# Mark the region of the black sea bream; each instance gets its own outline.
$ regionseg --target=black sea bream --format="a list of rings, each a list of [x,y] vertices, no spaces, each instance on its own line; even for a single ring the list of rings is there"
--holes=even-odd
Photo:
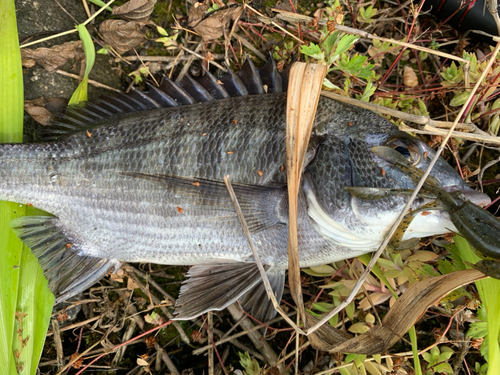
[[[177,304],[177,319],[191,318],[207,311],[221,309],[238,299],[260,319],[272,316],[251,251],[222,179],[229,175],[254,240],[278,298],[282,295],[287,259],[288,216],[285,159],[285,128],[286,94],[272,61],[267,64],[261,78],[247,61],[247,71],[239,77],[233,73],[222,78],[222,86],[210,74],[198,81],[188,77],[181,82],[184,89],[167,80],[159,88],[150,88],[149,92],[102,99],[82,107],[71,107],[65,116],[56,121],[47,141],[29,144],[0,144],[0,199],[33,205],[55,216],[19,218],[12,223],[13,228],[39,259],[50,287],[60,302],[95,283],[110,270],[119,267],[122,262],[149,262],[171,265],[192,265]],[[352,197],[344,187],[384,187],[407,189],[415,186],[408,177],[370,151],[371,146],[385,145],[396,149],[423,170],[435,153],[426,144],[398,130],[396,126],[372,112],[321,97],[311,137],[299,200],[298,231],[301,267],[320,265],[375,251],[408,198],[400,196],[370,201]],[[445,233],[455,229],[445,212],[433,211],[429,215],[416,217],[406,234],[405,239]],[[447,190],[464,190],[476,203],[485,203],[488,198],[471,190],[445,160],[440,159],[432,173]],[[417,198],[414,209],[426,202]],[[264,83],[270,93],[263,93]]]

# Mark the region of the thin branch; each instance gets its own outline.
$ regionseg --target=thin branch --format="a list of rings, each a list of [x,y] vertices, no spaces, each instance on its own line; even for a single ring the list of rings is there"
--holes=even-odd
[[[265,287],[268,296],[277,312],[291,325],[294,329],[304,335],[304,333],[287,315],[280,307],[273,292],[268,278],[265,270],[263,266],[247,225],[245,219],[238,201],[231,184],[229,179],[229,175],[224,176],[224,183],[225,183],[241,224],[245,233],[254,257],[257,266],[261,275],[262,281]]]

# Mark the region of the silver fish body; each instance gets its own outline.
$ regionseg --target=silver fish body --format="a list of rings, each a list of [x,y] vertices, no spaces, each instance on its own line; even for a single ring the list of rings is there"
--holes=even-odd
[[[178,312],[181,318],[193,317],[211,309],[220,309],[261,284],[248,243],[222,180],[225,175],[230,176],[260,255],[280,297],[287,263],[288,223],[285,161],[285,127],[286,93],[231,98],[203,103],[124,114],[69,133],[52,142],[0,145],[0,199],[33,205],[55,216],[26,218],[13,223],[13,228],[39,258],[51,288],[61,301],[95,282],[109,270],[123,262],[150,262],[175,265],[196,265],[182,291]],[[348,258],[375,250],[408,197],[400,196],[373,201],[352,198],[344,189],[348,186],[386,187],[405,189],[414,187],[414,183],[400,171],[370,152],[371,146],[388,145],[410,156],[420,154],[420,164],[425,164],[434,153],[425,144],[400,132],[394,125],[374,113],[321,97],[311,139],[300,197],[298,226],[299,232],[300,266],[307,267]],[[239,285],[229,297],[219,296],[219,302],[201,301],[196,308],[187,307],[195,289],[203,285],[212,290],[210,282],[225,277]],[[408,238],[443,233],[454,227],[446,213],[440,212],[417,218],[408,232]],[[443,185],[466,191],[471,191],[447,163],[441,160],[433,173]],[[425,200],[417,199],[413,207],[421,206]]]

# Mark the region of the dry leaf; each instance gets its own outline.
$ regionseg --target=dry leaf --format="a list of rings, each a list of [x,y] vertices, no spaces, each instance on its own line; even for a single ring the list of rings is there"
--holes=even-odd
[[[120,55],[132,49],[137,46],[146,39],[143,34],[140,29],[150,22],[138,22],[132,21],[128,22],[123,20],[105,20],[100,26],[99,30],[103,37],[104,42],[113,47]]]
[[[51,98],[45,99],[42,97],[37,99],[31,100],[25,100],[24,105],[24,110],[36,121],[43,125],[48,125],[50,121],[53,114],[61,112],[66,108],[67,104],[67,100],[60,98]]]
[[[145,360],[141,358],[137,358],[137,365],[142,366],[149,366],[149,363]]]
[[[26,100],[24,103],[24,109],[34,120],[43,125],[48,125],[53,114],[44,107],[44,101],[43,97],[38,99],[32,100]]]
[[[74,42],[67,42],[61,45],[57,45],[50,48],[39,48],[34,50],[30,49],[21,49],[22,64],[26,68],[32,67],[37,63],[45,68],[49,73],[53,73],[60,67],[66,63],[68,59],[79,59],[83,58],[82,41],[76,41]]]
[[[385,352],[401,338],[421,317],[429,307],[457,288],[485,277],[480,271],[470,269],[423,280],[411,285],[407,290],[394,304],[384,318],[381,325],[377,325],[365,333],[354,338],[326,323],[308,336],[314,348],[331,352],[354,353],[371,355]],[[320,321],[310,314],[305,315],[310,326]]]
[[[240,17],[244,8],[241,6],[233,6],[224,8],[211,12],[205,16],[206,12],[209,8],[209,4],[204,4],[197,7],[192,6],[189,11],[188,16],[188,26],[194,29],[202,38],[205,41],[217,39],[224,35],[224,31],[229,27],[231,22],[234,21]]]
[[[138,284],[130,277],[129,277],[127,281],[127,289],[132,290],[139,288]]]
[[[120,16],[123,18],[133,21],[146,21],[149,17],[152,12],[153,12],[154,6],[157,0],[131,0],[126,3],[120,6],[113,8],[112,15]]]
[[[289,263],[288,270],[290,289],[293,299],[299,310],[301,316],[305,321],[305,313],[302,295],[298,251],[297,215],[298,203],[298,194],[304,158],[308,145],[314,119],[324,78],[326,74],[326,65],[301,63],[297,62],[291,66],[287,99],[286,126],[286,154],[289,207],[288,255]]]

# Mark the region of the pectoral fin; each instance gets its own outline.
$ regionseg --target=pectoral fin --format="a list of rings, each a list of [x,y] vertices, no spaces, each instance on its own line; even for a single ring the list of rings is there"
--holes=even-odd
[[[83,291],[98,281],[112,269],[119,268],[121,262],[113,260],[82,255],[82,247],[76,240],[64,227],[56,217],[44,216],[29,216],[11,220],[11,226],[16,234],[31,250],[38,259],[49,287],[56,298],[56,303],[63,301]]]
[[[234,302],[261,280],[261,277],[256,263],[228,262],[216,264],[202,264],[193,266],[187,274],[188,278],[181,287],[180,294],[175,307],[176,320],[189,320],[209,311],[216,310],[221,310]],[[263,266],[266,270],[270,268],[269,266]]]
[[[255,233],[280,224],[285,224],[288,216],[287,207],[287,191],[285,187],[272,187],[237,184],[232,184],[236,196],[240,205],[250,232]],[[161,185],[190,201],[195,203],[201,209],[206,206],[212,210],[217,209],[228,211],[234,211],[234,215],[228,219],[238,220],[231,200],[225,184],[219,181],[187,178],[167,175],[155,175],[136,172],[122,172],[123,175],[135,178],[142,178]]]

